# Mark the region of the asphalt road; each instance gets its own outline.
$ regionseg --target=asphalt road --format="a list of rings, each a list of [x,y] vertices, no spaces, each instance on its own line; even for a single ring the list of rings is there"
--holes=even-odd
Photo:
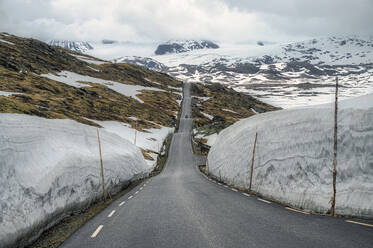
[[[193,154],[190,140],[192,125],[192,119],[184,118],[191,115],[189,84],[185,84],[182,118],[180,124],[179,132],[174,135],[170,149],[169,159],[163,172],[159,175],[143,183],[134,189],[128,194],[115,202],[87,223],[62,244],[63,248],[74,247],[178,247],[277,247],[373,247],[373,227],[347,223],[346,219],[306,214],[289,210],[278,204],[262,201],[256,197],[246,195],[207,179],[196,169],[201,159]]]

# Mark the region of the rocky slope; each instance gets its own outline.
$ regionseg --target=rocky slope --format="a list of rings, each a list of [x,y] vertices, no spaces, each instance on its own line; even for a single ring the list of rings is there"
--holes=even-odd
[[[215,49],[219,48],[219,46],[211,41],[203,40],[195,41],[197,40],[172,40],[162,44],[158,45],[157,49],[155,50],[155,54],[158,55],[170,54],[175,53],[181,53],[202,49]]]
[[[78,41],[60,40],[52,40],[47,43],[52,46],[57,46],[77,52],[82,53],[84,53],[88,51],[93,49],[93,47],[90,43],[82,41]]]

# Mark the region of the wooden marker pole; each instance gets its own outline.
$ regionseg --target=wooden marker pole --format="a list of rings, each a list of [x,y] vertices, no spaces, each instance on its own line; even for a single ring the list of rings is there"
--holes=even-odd
[[[137,123],[136,121],[135,130],[134,141],[134,145],[136,145],[136,141],[137,131],[136,127],[137,129]]]
[[[251,192],[252,182],[253,173],[254,167],[254,162],[255,154],[257,139],[257,133],[256,131],[255,137],[253,149],[252,158],[251,169],[250,176],[249,191],[250,192]]]
[[[101,144],[100,139],[99,130],[97,127],[97,133],[99,149],[100,161],[101,173],[102,181],[103,193],[104,201],[106,201],[107,197],[106,187],[105,186],[104,175],[104,171],[102,155]]]
[[[336,77],[335,99],[335,103],[334,120],[334,145],[333,164],[333,189],[331,201],[331,208],[330,212],[331,216],[335,216],[335,211],[336,191],[336,186],[337,166],[337,131],[338,103],[338,77]]]

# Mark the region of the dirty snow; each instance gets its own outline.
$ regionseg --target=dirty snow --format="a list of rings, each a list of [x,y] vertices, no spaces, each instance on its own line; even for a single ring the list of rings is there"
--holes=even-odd
[[[34,237],[39,229],[50,224],[74,210],[80,209],[98,199],[102,198],[102,189],[96,128],[65,119],[61,120],[47,119],[32,116],[17,114],[0,114],[0,221],[0,247],[6,247],[15,243],[19,245]],[[152,169],[144,160],[140,149],[121,137],[105,130],[100,128],[105,179],[106,186],[109,192],[114,193],[133,180],[148,175]],[[33,234],[28,233],[33,230]]]
[[[248,188],[251,161],[255,132],[258,131],[258,140],[255,157],[255,165],[253,181],[253,190],[269,198],[297,207],[325,213],[330,207],[329,203],[332,193],[332,172],[334,109],[333,103],[324,105],[265,113],[242,120],[222,131],[210,151],[208,158],[210,167],[209,172],[229,183]],[[338,166],[336,208],[338,214],[350,215],[362,217],[373,217],[373,94],[343,101],[340,104],[338,128]]]

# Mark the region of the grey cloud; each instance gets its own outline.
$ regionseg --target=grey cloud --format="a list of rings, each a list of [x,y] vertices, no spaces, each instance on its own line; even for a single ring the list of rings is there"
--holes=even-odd
[[[373,0],[269,0],[263,1],[241,0],[128,0],[78,0],[0,0],[0,31],[5,31],[19,35],[34,37],[44,40],[53,39],[92,40],[99,40],[105,38],[120,40],[147,41],[158,41],[179,38],[202,38],[216,40],[240,41],[253,40],[295,40],[307,37],[348,34],[372,35],[371,23],[373,23]]]

